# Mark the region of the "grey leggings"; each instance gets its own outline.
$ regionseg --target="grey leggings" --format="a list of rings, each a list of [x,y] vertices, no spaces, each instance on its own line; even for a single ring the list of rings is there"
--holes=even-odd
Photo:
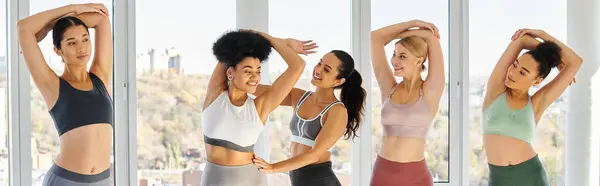
[[[110,168],[98,174],[92,175],[85,175],[73,172],[72,172],[54,164],[47,172],[44,177],[43,186],[111,186],[114,184],[110,178]]]
[[[266,175],[258,170],[258,168],[253,164],[244,165],[240,166],[226,166],[218,165],[213,163],[207,162],[202,175],[201,182],[201,186],[266,186],[267,182]]]

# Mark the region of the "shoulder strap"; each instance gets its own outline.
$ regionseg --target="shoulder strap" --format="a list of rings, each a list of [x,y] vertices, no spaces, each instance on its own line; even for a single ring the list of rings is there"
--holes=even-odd
[[[321,128],[323,125],[323,115],[328,112],[328,110],[332,107],[337,104],[344,104],[340,101],[335,101],[337,102],[334,102],[325,107],[326,108],[322,110],[320,114],[319,112],[318,118],[319,117]]]
[[[107,94],[108,96],[108,92],[106,88],[106,87],[101,79],[93,73],[91,72],[88,73],[92,82],[94,86],[94,89],[100,90],[102,92]]]
[[[398,83],[395,85],[394,86],[388,94],[387,96],[387,100],[388,100],[392,97],[391,96],[395,91],[400,84],[401,83]]]
[[[306,91],[301,97],[296,106],[295,110],[297,111],[299,108],[309,96],[309,95],[313,93],[310,91]]]
[[[332,107],[337,104],[338,104],[342,103],[343,104],[341,101],[337,101],[335,102],[334,102],[326,106],[319,114],[319,116],[321,116],[322,118],[323,114],[324,114]]]

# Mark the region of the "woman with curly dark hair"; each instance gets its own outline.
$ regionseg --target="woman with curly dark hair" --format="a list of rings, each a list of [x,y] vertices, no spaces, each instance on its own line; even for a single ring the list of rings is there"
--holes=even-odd
[[[253,166],[252,161],[254,157],[253,146],[259,137],[270,113],[284,100],[304,70],[305,62],[297,53],[306,53],[306,51],[295,51],[290,45],[304,45],[309,43],[291,39],[280,39],[261,32],[242,30],[227,33],[217,40],[213,47],[213,53],[219,61],[210,79],[202,113],[202,121],[207,157],[207,162],[202,176],[201,185],[206,186],[220,185],[237,186],[260,186],[267,185],[266,176]],[[283,58],[289,67],[273,84],[274,89],[254,98],[249,95],[256,91],[260,78],[261,69],[260,64],[267,59],[271,51],[271,47],[275,48]]]
[[[521,29],[512,36],[512,41],[497,63],[487,83],[487,89],[483,104],[483,139],[489,165],[489,186],[496,186],[545,186],[549,185],[546,173],[542,164],[531,144],[534,137],[534,130],[546,109],[559,97],[572,82],[583,61],[574,51],[558,40],[541,30]],[[540,84],[556,66],[560,73],[549,83],[530,96],[529,91],[532,86]],[[523,49],[530,50],[519,56]],[[543,42],[539,42],[536,38],[543,40]]]

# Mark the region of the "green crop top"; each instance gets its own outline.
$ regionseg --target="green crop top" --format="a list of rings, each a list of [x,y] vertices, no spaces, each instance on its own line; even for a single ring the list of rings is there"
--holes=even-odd
[[[507,136],[524,141],[531,144],[534,130],[536,126],[535,116],[533,106],[530,97],[528,104],[524,107],[518,110],[515,110],[509,107],[507,101],[506,92],[498,96],[483,112],[483,134],[494,134]]]

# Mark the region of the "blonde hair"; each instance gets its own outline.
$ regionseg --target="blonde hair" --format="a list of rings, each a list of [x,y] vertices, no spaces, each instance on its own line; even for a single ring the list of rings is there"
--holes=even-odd
[[[396,43],[396,44],[400,44],[409,51],[409,52],[417,57],[422,57],[424,60],[422,66],[422,70],[426,70],[425,63],[426,59],[427,61],[428,53],[428,47],[426,42],[423,38],[416,36],[408,36],[410,37],[403,38]]]

